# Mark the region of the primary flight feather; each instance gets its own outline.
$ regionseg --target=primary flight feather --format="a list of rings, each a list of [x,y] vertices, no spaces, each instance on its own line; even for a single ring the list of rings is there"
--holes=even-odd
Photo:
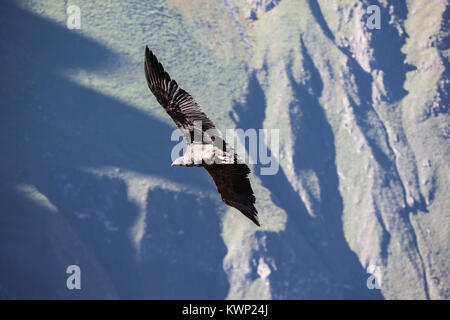
[[[175,160],[171,165],[192,166],[200,166],[205,168],[211,176],[224,203],[237,209],[256,224],[260,226],[255,205],[255,197],[248,176],[250,169],[238,156],[236,152],[224,141],[213,123],[201,109],[192,97],[177,84],[175,80],[172,80],[154,54],[146,46],[145,53],[145,73],[148,86],[159,103],[170,116],[182,133],[187,146],[184,156]],[[195,137],[202,136],[201,142]]]

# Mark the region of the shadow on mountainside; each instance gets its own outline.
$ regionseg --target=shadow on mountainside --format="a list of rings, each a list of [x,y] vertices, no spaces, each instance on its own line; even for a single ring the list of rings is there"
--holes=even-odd
[[[287,229],[280,235],[267,234],[269,252],[277,262],[286,258],[286,241],[294,241],[286,234],[294,232],[301,233],[327,270],[326,274],[315,272],[315,265],[308,265],[303,261],[297,261],[301,255],[292,252],[288,255],[291,260],[289,265],[284,264],[270,275],[273,297],[293,299],[362,298],[382,299],[382,294],[369,290],[366,286],[367,274],[355,254],[349,247],[344,235],[342,220],[343,203],[338,188],[338,179],[335,158],[334,135],[319,102],[323,86],[319,72],[315,66],[302,39],[300,39],[300,49],[303,59],[304,71],[309,74],[308,80],[302,83],[297,83],[292,74],[292,65],[288,64],[286,72],[294,92],[294,99],[289,107],[291,125],[295,139],[293,160],[297,179],[302,179],[302,172],[313,172],[317,178],[320,191],[319,197],[311,202],[315,217],[309,214],[301,197],[291,184],[282,168],[275,176],[259,175],[263,186],[270,190],[274,202],[288,213]],[[245,130],[249,128],[262,128],[266,109],[266,99],[255,73],[250,78],[246,102],[242,105],[236,104],[234,110],[238,115],[237,127]]]
[[[30,13],[10,2],[1,2],[0,18],[7,28],[0,29],[2,71],[0,75],[2,99],[0,103],[0,150],[4,156],[0,158],[1,194],[2,211],[0,228],[2,263],[0,267],[0,296],[7,298],[156,298],[217,299],[226,298],[228,286],[223,268],[217,266],[227,252],[219,231],[219,219],[216,201],[209,200],[195,206],[188,206],[193,197],[180,194],[184,206],[165,205],[177,195],[157,189],[149,191],[146,212],[149,216],[146,222],[148,230],[143,237],[141,259],[136,259],[137,251],[132,232],[140,218],[141,210],[136,203],[129,199],[127,184],[121,178],[95,174],[86,169],[112,168],[118,172],[130,171],[161,178],[192,187],[213,191],[215,187],[203,170],[171,170],[171,150],[170,135],[174,128],[127,104],[76,84],[62,76],[65,70],[76,68],[87,70],[110,70],[119,57],[96,42],[46,19]],[[83,275],[83,290],[68,291],[66,287],[66,267],[72,264],[79,264]],[[162,221],[170,225],[187,224],[185,232],[201,236],[190,240],[156,227]],[[183,280],[182,276],[196,279],[194,294],[173,279]],[[163,279],[156,270],[170,270],[172,277]],[[182,261],[196,256],[195,264],[187,267]],[[204,241],[208,244],[208,249],[198,252]],[[178,259],[182,263],[168,265],[172,259]],[[144,74],[142,70],[142,87],[146,86]],[[158,248],[172,248],[162,254]],[[157,215],[167,214],[165,219]]]

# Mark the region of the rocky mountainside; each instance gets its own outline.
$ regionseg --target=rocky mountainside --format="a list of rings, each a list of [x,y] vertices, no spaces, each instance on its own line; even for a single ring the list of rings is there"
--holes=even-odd
[[[0,298],[285,299],[450,299],[449,174],[450,3],[444,0],[315,0],[254,0],[50,1],[25,0],[0,2],[1,39],[0,162]],[[222,202],[211,179],[202,168],[170,168],[173,124],[147,89],[143,68],[143,52],[147,44],[181,86],[192,95],[222,131],[228,128],[280,129],[279,170],[276,175],[262,175],[257,164],[251,177],[260,214],[261,229]],[[66,289],[66,267],[75,264],[82,269],[82,290]],[[81,29],[67,28],[67,8],[72,5],[80,7]],[[369,21],[376,10],[380,12],[379,29],[370,27]]]

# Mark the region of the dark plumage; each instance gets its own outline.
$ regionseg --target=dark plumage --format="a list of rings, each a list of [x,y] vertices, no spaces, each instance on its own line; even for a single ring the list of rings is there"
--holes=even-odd
[[[148,86],[159,103],[166,111],[183,134],[188,150],[184,156],[176,160],[173,164],[185,166],[203,166],[211,176],[224,202],[240,211],[257,225],[260,226],[257,215],[257,211],[254,205],[255,197],[248,178],[250,171],[249,167],[239,158],[236,152],[225,143],[219,134],[213,136],[210,140],[206,139],[198,145],[194,143],[195,130],[194,121],[201,121],[201,127],[202,133],[206,131],[210,132],[216,130],[215,126],[188,93],[178,86],[175,80],[172,80],[154,54],[146,46],[145,55],[145,73]],[[218,157],[225,160],[221,163],[214,162],[210,164],[203,158],[203,154],[208,154],[210,158]],[[204,153],[200,152],[201,162],[195,162],[193,158],[199,156],[198,148],[205,149]],[[226,151],[221,153],[218,151]]]

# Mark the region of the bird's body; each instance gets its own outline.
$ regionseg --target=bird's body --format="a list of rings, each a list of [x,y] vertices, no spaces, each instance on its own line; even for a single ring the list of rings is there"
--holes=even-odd
[[[211,143],[193,142],[188,145],[186,150],[183,156],[175,160],[171,165],[188,166],[206,166],[214,164],[232,164],[235,162],[239,163],[243,163],[239,157],[234,158],[235,154],[233,149],[229,148],[229,150],[224,151],[219,148]]]
[[[191,96],[177,85],[164,70],[154,54],[146,46],[145,57],[145,72],[148,86],[158,101],[175,123],[182,133],[187,146],[186,151],[183,156],[173,161],[172,166],[176,165],[189,167],[191,166],[204,167],[211,176],[224,202],[240,211],[257,225],[259,226],[257,211],[254,205],[255,199],[248,177],[250,170],[237,154],[223,139],[213,123],[200,108]]]

